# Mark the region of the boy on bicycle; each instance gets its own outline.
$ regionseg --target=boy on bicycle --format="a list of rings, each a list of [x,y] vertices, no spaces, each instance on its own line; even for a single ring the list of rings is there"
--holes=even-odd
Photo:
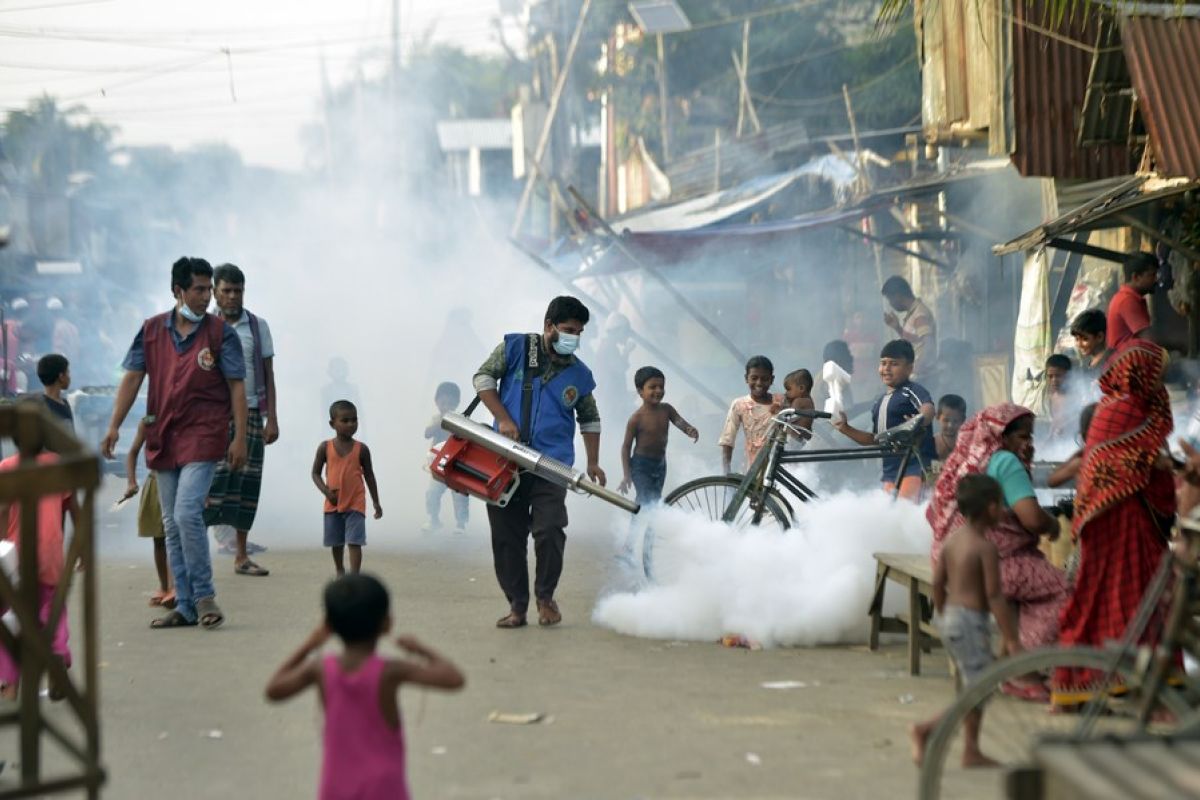
[[[918,415],[924,416],[927,424],[934,420],[934,407],[930,393],[921,385],[910,380],[914,364],[914,350],[911,343],[900,338],[886,343],[880,352],[879,375],[886,390],[876,401],[871,411],[872,431],[859,430],[850,425],[844,413],[833,423],[836,429],[863,447],[876,445],[876,434],[903,424]],[[899,474],[905,453],[883,455],[881,480],[884,490],[890,493],[899,485],[899,496],[918,503],[923,490],[925,472],[937,458],[933,437],[928,435],[922,438],[917,457],[909,457],[903,475]]]

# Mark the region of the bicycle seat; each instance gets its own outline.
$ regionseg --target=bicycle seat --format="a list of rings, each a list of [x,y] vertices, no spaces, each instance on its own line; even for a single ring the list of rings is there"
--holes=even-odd
[[[878,445],[897,450],[902,450],[912,446],[918,442],[928,426],[923,415],[918,414],[905,422],[876,434],[875,440]]]

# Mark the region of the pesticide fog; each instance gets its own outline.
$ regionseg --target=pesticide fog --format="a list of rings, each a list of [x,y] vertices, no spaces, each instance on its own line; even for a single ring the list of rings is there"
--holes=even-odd
[[[797,509],[798,527],[784,534],[768,529],[736,530],[724,523],[707,521],[670,507],[652,509],[640,522],[666,534],[675,552],[672,573],[665,582],[633,591],[620,591],[600,598],[593,615],[594,622],[625,634],[648,638],[713,641],[727,634],[740,634],[764,646],[809,645],[863,641],[875,572],[873,552],[927,552],[931,535],[921,506],[896,502],[879,490],[863,493],[846,492],[811,502]],[[627,532],[621,529],[617,536],[623,540]]]

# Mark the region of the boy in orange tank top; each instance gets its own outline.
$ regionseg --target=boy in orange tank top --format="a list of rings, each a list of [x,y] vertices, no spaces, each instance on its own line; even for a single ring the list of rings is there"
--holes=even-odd
[[[330,547],[338,576],[344,575],[343,554],[347,545],[350,551],[350,569],[352,573],[360,573],[365,532],[366,496],[363,485],[369,490],[374,509],[374,519],[381,519],[383,511],[379,502],[378,490],[369,450],[366,445],[353,439],[358,427],[357,408],[349,400],[338,400],[330,406],[330,426],[337,435],[318,446],[312,470],[312,481],[325,497],[324,512],[324,546]]]

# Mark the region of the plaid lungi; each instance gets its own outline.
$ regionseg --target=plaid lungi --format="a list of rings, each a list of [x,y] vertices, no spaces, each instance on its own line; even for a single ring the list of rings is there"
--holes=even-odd
[[[248,411],[247,426],[247,462],[242,470],[234,472],[229,471],[227,462],[222,461],[217,466],[206,503],[204,519],[208,526],[225,524],[241,531],[250,531],[255,518],[260,494],[265,445],[263,437],[263,420],[259,411],[252,409]],[[231,422],[230,437],[232,441],[233,427]]]

